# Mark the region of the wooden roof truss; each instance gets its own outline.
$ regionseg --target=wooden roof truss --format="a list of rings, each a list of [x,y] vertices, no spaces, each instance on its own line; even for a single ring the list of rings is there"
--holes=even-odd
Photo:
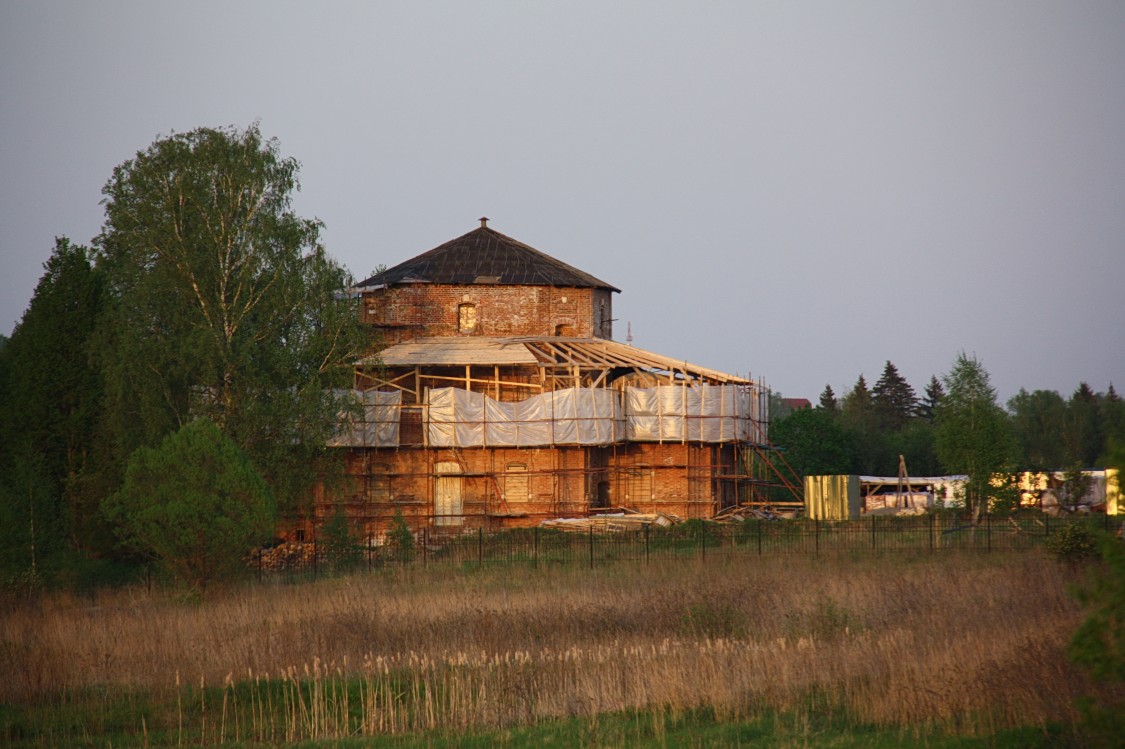
[[[432,339],[432,346],[420,339],[387,350],[387,359],[394,363],[384,366],[379,356],[362,361],[357,369],[358,386],[404,391],[417,403],[422,403],[424,388],[453,386],[481,392],[490,392],[498,400],[502,389],[528,390],[528,395],[570,387],[605,388],[631,375],[666,384],[716,384],[751,385],[752,381],[604,339],[557,337],[522,337],[502,339]],[[488,353],[513,344],[523,345],[530,355],[523,364],[512,362],[510,353],[490,363]]]

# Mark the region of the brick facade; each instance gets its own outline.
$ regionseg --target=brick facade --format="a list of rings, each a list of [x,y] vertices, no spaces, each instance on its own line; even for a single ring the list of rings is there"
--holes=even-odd
[[[554,448],[496,449],[438,449],[416,448],[350,450],[346,458],[346,481],[316,503],[314,517],[299,525],[305,538],[314,538],[317,526],[330,518],[338,503],[342,503],[360,538],[381,540],[396,514],[401,514],[412,528],[428,527],[455,533],[465,529],[533,526],[548,518],[584,516],[597,507],[626,507],[642,513],[663,513],[685,518],[706,518],[734,503],[736,491],[723,477],[737,472],[734,446],[685,443],[635,443],[608,447],[559,446]],[[436,498],[444,481],[461,502],[456,517],[443,515]]]
[[[418,284],[391,286],[362,294],[361,318],[381,332],[384,345],[391,345],[419,337],[474,335],[494,337],[549,336],[612,338],[612,293],[609,289],[488,284]]]
[[[416,530],[457,533],[467,528],[529,526],[549,518],[584,516],[599,508],[627,508],[646,513],[662,512],[685,518],[707,518],[739,501],[739,479],[746,472],[740,444],[629,442],[593,446],[429,448],[423,426],[426,410],[423,394],[428,387],[467,387],[500,401],[518,401],[544,389],[543,369],[534,365],[503,366],[477,362],[415,369],[405,365],[357,371],[356,386],[403,390],[399,437],[396,447],[347,448],[344,484],[317,492],[312,517],[303,518],[284,535],[312,540],[320,526],[342,505],[359,536],[378,543],[399,513]],[[382,345],[389,346],[421,338],[537,336],[612,340],[612,295],[617,289],[485,227],[373,277],[361,289],[360,318],[380,332]],[[619,383],[657,381],[634,366],[614,362],[588,383],[606,388],[618,377]],[[495,252],[506,252],[518,258],[511,268],[488,266],[486,273],[476,268]],[[555,278],[555,285],[522,281],[542,277]],[[473,283],[449,282],[467,275]],[[518,282],[493,282],[513,276]]]

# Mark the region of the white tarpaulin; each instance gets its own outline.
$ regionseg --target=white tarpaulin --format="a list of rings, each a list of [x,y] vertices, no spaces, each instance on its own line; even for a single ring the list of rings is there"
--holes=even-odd
[[[429,390],[427,432],[429,445],[438,447],[505,446],[529,447],[557,444],[608,444],[626,439],[633,441],[667,441],[724,442],[738,440],[760,441],[756,422],[757,400],[752,389],[736,386],[697,385],[692,387],[670,386],[625,389],[623,404],[618,390],[573,388],[542,394],[514,403],[497,401],[482,394],[453,387]]]
[[[496,401],[482,394],[455,388],[429,390],[427,435],[429,445],[438,447],[501,446],[537,446],[557,444],[608,444],[622,440],[623,432],[619,393],[604,389],[572,388],[541,394],[516,403]]]
[[[627,438],[631,441],[672,441],[719,442],[756,439],[753,409],[757,405],[749,389],[736,386],[708,385],[685,386],[672,385],[649,388],[627,388],[626,395]]]
[[[362,403],[362,412],[358,414],[345,413],[341,415],[341,429],[337,436],[329,441],[329,447],[396,447],[399,441],[400,408],[402,397],[401,391],[387,392],[368,390],[366,391],[352,391],[352,395]]]

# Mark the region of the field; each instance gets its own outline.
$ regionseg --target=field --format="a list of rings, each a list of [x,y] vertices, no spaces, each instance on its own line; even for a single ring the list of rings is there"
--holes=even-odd
[[[354,737],[382,737],[388,746],[493,745],[554,745],[961,746],[1023,745],[1057,739],[1076,718],[1075,701],[1095,688],[1065,657],[1065,645],[1083,615],[1067,589],[1080,573],[1037,550],[1020,552],[739,557],[614,563],[591,569],[573,564],[471,568],[416,567],[368,572],[303,584],[265,583],[210,590],[204,600],[140,587],[80,596],[56,593],[25,601],[5,601],[0,626],[0,740],[11,746],[273,745],[308,741],[310,746],[359,746]]]

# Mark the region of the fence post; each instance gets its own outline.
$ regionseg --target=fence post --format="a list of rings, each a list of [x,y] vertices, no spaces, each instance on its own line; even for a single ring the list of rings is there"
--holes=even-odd
[[[649,561],[650,547],[650,526],[646,524],[643,528],[644,530],[644,557],[646,565]]]
[[[758,555],[761,556],[762,554],[762,538],[763,534],[762,532],[764,519],[760,517],[756,519],[757,525],[757,539]]]
[[[819,518],[816,519],[814,519],[814,537],[815,541],[814,550],[814,555],[819,555]]]
[[[318,571],[317,567],[318,563],[318,541],[314,537],[313,546],[313,579],[316,580]]]
[[[877,516],[871,514],[870,518],[871,526],[871,548],[874,550],[876,547],[876,524]]]
[[[931,513],[929,517],[929,550],[933,553],[935,546],[935,525],[936,515]]]
[[[478,529],[478,567],[481,567],[483,564],[483,526]]]
[[[428,528],[424,527],[423,526],[421,535],[422,541],[422,549],[423,565],[424,567],[428,566]]]
[[[991,553],[991,514],[987,512],[985,516],[986,522],[986,550]]]
[[[700,526],[701,531],[700,534],[700,555],[701,561],[705,561],[706,557],[706,525],[704,520]]]
[[[539,549],[539,526],[535,526],[533,529],[533,563],[536,568],[538,567]]]

